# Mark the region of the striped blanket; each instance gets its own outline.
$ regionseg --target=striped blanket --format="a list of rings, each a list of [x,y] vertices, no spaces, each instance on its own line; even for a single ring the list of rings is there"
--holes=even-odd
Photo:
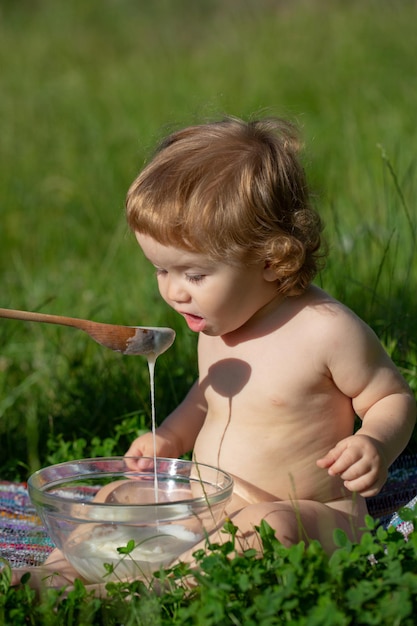
[[[15,483],[0,481],[0,557],[7,560],[13,568],[28,565],[41,565],[54,547],[46,532],[30,501],[25,483]]]
[[[41,565],[53,548],[53,544],[47,534],[30,501],[25,483],[16,483],[0,481],[0,558],[6,559],[12,567],[21,567],[27,565]],[[368,508],[371,515],[379,519],[385,526],[392,525],[396,526],[399,531],[406,535],[414,528],[409,522],[404,522],[398,514],[398,509],[404,506],[414,507],[417,502],[417,455],[400,457],[392,466],[388,480],[381,492],[376,497],[368,499]]]

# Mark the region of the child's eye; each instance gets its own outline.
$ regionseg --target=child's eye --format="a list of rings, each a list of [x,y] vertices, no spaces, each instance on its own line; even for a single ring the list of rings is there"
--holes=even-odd
[[[166,270],[158,268],[154,268],[156,269],[156,274],[157,278],[159,276],[165,275],[167,272]]]
[[[199,274],[187,274],[186,277],[189,282],[194,283],[199,283],[203,281],[205,277],[205,275]]]

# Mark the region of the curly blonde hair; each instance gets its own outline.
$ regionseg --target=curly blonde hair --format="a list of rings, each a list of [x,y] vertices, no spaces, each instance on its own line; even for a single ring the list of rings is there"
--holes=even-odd
[[[278,292],[288,295],[300,294],[311,282],[319,269],[319,261],[324,256],[321,251],[321,220],[311,205],[304,171],[298,157],[300,146],[296,129],[291,123],[276,117],[247,122],[234,118],[227,118],[222,121],[193,126],[174,132],[162,141],[154,157],[133,182],[128,192],[126,206],[128,224],[133,231],[149,235],[160,243],[204,254],[214,260],[232,264],[247,264],[263,262],[276,272]]]

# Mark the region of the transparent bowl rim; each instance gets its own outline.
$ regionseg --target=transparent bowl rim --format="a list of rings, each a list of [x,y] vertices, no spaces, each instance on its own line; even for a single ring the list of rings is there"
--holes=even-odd
[[[234,482],[232,476],[227,472],[217,467],[191,460],[163,457],[156,457],[157,464],[165,463],[174,464],[186,467],[194,466],[198,468],[205,468],[221,474],[226,484],[213,494],[204,494],[193,498],[155,503],[125,504],[91,501],[77,501],[88,509],[93,508],[97,510],[122,507],[127,510],[137,510],[156,507],[166,509],[183,504],[188,505],[205,505],[209,503],[213,505],[229,498],[233,490]],[[72,500],[55,493],[44,491],[54,485],[58,486],[68,480],[79,480],[83,478],[82,472],[62,476],[55,481],[48,481],[43,484],[38,484],[43,475],[54,468],[58,469],[91,463],[125,462],[126,457],[120,456],[108,456],[106,457],[94,457],[72,460],[46,466],[36,471],[30,475],[27,482],[29,494],[35,505],[47,505],[55,507],[59,504],[66,505]],[[126,467],[125,471],[108,471],[108,475],[115,474],[126,475],[126,479],[133,474],[140,475],[144,474],[148,475],[153,473],[152,471],[142,472],[138,470],[132,470]],[[154,457],[136,457],[132,456],[131,459],[142,459],[154,461]],[[91,476],[99,477],[100,473],[92,473]],[[179,476],[175,472],[172,477]],[[88,479],[88,473],[84,477]],[[103,476],[107,475],[103,471]]]

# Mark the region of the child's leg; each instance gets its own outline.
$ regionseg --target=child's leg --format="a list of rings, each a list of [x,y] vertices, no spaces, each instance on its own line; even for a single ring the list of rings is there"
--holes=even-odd
[[[255,528],[264,520],[274,529],[277,539],[284,545],[288,547],[298,543],[302,540],[307,543],[311,540],[317,539],[329,555],[336,549],[333,539],[333,531],[338,528],[345,531],[349,538],[353,541],[359,540],[365,525],[364,519],[367,512],[365,501],[360,497],[357,502],[353,500],[343,500],[336,503],[323,504],[315,501],[303,500],[294,502],[290,501],[260,502],[243,505],[243,499],[232,497],[232,507],[227,510],[228,517],[238,529],[236,536],[236,547],[237,551],[254,548],[261,553],[262,549],[261,540]],[[195,564],[193,553],[207,545],[205,539],[179,557],[179,561]],[[229,535],[220,529],[212,533],[209,539],[213,543],[220,543],[230,540]]]
[[[81,578],[66,559],[60,550],[54,549],[43,564],[39,566],[17,568],[12,570],[12,585],[18,585],[22,577],[25,573],[30,573],[29,585],[39,591],[43,587],[50,587],[59,588],[72,584],[76,578]]]
[[[361,499],[356,503],[345,501],[327,504],[314,501],[304,500],[293,502],[285,501],[250,504],[234,514],[230,515],[230,519],[239,529],[237,538],[241,543],[243,548],[247,547],[260,549],[259,536],[256,532],[254,527],[259,526],[261,521],[265,520],[275,531],[276,536],[283,545],[290,546],[302,540],[306,542],[317,539],[330,555],[336,548],[333,538],[333,531],[338,528],[344,531],[353,542],[359,540],[365,525],[364,519],[367,512],[365,502]]]

